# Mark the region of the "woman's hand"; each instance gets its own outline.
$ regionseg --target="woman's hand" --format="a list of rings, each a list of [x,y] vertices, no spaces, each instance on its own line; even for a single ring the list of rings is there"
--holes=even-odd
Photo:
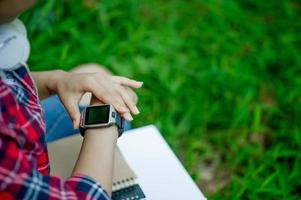
[[[113,76],[107,73],[103,72],[83,73],[67,72],[58,70],[51,74],[52,78],[49,78],[48,89],[51,93],[57,93],[68,112],[73,122],[75,128],[79,127],[80,119],[80,112],[78,106],[82,96],[87,92],[91,92],[98,100],[105,103],[112,104],[115,109],[127,120],[130,121],[133,119],[130,113],[137,115],[140,112],[136,106],[137,102],[137,96],[131,88],[139,88],[142,86],[143,82],[136,81],[125,77],[117,76]]]

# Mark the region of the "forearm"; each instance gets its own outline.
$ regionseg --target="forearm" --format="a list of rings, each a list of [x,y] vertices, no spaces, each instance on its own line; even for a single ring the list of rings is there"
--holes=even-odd
[[[68,72],[66,72],[62,70],[54,70],[50,71],[34,72],[31,73],[38,90],[39,98],[42,99],[46,98],[51,95],[55,94],[57,80],[66,74]]]
[[[116,144],[118,136],[117,128],[115,125],[107,128],[97,129],[90,129],[86,130],[83,142],[79,156],[72,173],[73,175],[78,173],[86,175],[91,177],[98,181],[107,192],[111,196],[112,183],[114,163],[114,156]]]

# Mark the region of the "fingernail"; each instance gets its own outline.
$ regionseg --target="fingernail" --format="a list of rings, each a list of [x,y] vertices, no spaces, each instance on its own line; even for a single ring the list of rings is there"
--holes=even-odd
[[[140,113],[139,109],[135,106],[133,109],[133,113],[137,115],[138,114]]]
[[[132,121],[133,119],[134,118],[130,115],[132,114],[126,113],[125,112],[124,117],[125,119],[129,121]]]
[[[138,83],[140,88],[143,84],[143,82],[141,81],[136,81],[137,85]]]

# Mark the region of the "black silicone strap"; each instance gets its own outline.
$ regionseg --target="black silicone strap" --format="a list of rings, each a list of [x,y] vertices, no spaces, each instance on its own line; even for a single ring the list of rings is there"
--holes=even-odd
[[[79,127],[80,135],[81,133],[82,137],[84,137],[85,129],[83,127]]]
[[[116,114],[116,119],[115,117],[116,121],[116,124],[118,128],[118,133],[119,133],[118,137],[120,137],[124,131],[124,127],[125,121],[124,123],[124,118],[120,116],[117,112],[115,112]]]

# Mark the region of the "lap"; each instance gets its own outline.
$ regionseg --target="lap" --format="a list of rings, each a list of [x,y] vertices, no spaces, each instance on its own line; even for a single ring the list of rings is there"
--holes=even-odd
[[[44,111],[45,116],[46,130],[46,138],[47,142],[49,142],[65,137],[80,133],[79,132],[79,130],[73,128],[73,125],[68,113],[62,104],[57,95],[55,95],[41,101],[41,104]],[[80,106],[80,110],[82,110],[85,108],[82,106]]]

